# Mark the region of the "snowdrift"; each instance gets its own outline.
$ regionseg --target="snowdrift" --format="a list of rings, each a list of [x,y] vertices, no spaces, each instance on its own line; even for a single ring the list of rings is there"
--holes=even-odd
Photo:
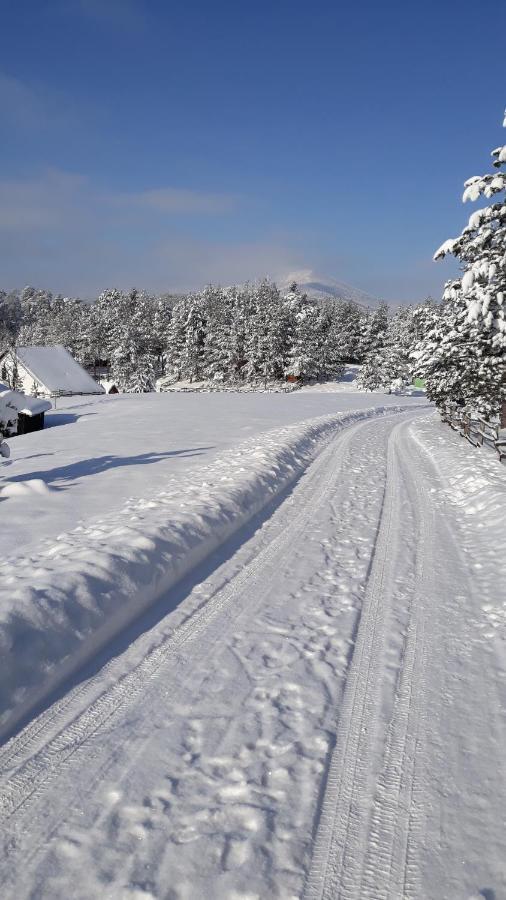
[[[460,509],[462,523],[472,517],[479,516],[483,523],[482,528],[486,526],[486,540],[489,547],[493,535],[499,535],[500,543],[497,547],[498,555],[502,556],[504,540],[502,530],[506,522],[506,467],[500,463],[496,453],[488,448],[473,448],[446,425],[436,420],[436,429],[432,417],[428,420],[422,419],[411,424],[410,430],[420,449],[430,457],[432,464],[438,472],[444,485],[440,499],[450,503]],[[477,531],[473,525],[472,532]]]
[[[503,559],[506,533],[506,466],[500,463],[494,451],[484,448],[473,448],[445,424],[431,418],[418,420],[410,424],[410,433],[425,454],[440,477],[440,487],[434,490],[434,501],[444,517],[448,516],[446,507],[451,506],[456,515],[451,518],[457,528],[463,569],[472,569],[474,582],[479,584],[481,611],[474,624],[477,633],[482,632],[484,637],[490,639],[503,637],[506,632],[506,567],[498,562]],[[501,653],[504,659],[504,641],[501,639]]]
[[[231,448],[219,459],[183,477],[168,478],[150,498],[130,499],[123,507],[60,536],[31,558],[7,560],[0,565],[0,737],[11,729],[41,701],[126,626],[297,479],[334,432],[367,417],[393,413],[409,407],[383,406],[329,415],[270,431]],[[1,503],[7,513],[8,498]]]

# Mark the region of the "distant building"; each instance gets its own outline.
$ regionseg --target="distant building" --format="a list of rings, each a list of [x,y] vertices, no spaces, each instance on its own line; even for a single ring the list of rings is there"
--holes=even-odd
[[[101,383],[104,389],[107,394],[116,394],[120,393],[120,391],[117,383],[113,381],[101,380],[100,384]]]
[[[101,394],[105,393],[104,388],[92,378],[61,344],[51,346],[36,346],[11,348],[0,355],[0,373],[14,388],[34,397],[53,397],[78,395]]]

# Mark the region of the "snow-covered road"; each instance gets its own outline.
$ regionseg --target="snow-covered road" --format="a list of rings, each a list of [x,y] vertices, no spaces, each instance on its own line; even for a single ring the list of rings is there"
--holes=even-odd
[[[494,625],[506,604],[506,577],[492,543],[502,524],[484,540],[478,512],[474,519],[446,473],[451,471],[441,450],[437,471],[433,463],[434,416],[420,409],[364,420],[339,431],[263,523],[253,522],[196,570],[54,700],[52,705],[0,750],[0,807],[5,825],[0,874],[3,898],[74,898],[204,900],[271,898],[501,898],[506,896],[505,638]],[[456,467],[467,451],[455,443]],[[498,491],[506,485],[499,471]]]

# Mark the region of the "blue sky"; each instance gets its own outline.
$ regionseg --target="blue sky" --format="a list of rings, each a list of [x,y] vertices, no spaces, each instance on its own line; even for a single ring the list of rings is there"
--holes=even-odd
[[[74,295],[91,296],[104,287],[137,285],[152,290],[197,288],[209,281],[228,283],[268,275],[279,278],[295,270],[312,269],[388,299],[405,301],[440,295],[449,265],[431,263],[432,254],[442,241],[460,231],[472,209],[461,206],[462,181],[489,169],[489,151],[506,140],[501,124],[506,92],[504,41],[506,12],[497,2],[346,2],[184,0],[3,0],[2,7],[2,51],[0,63],[0,256],[1,288],[32,283]]]

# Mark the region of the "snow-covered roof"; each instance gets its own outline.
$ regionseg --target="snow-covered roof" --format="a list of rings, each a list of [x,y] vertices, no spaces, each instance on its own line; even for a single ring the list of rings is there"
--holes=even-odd
[[[40,384],[46,388],[51,393],[55,392],[91,394],[104,393],[104,388],[92,378],[62,345],[17,347],[15,351],[18,360]]]
[[[51,402],[45,399],[28,396],[20,392],[11,390],[6,386],[0,383],[0,396],[3,400],[7,401],[16,409],[17,413],[21,413],[31,417],[47,411],[52,408]]]

